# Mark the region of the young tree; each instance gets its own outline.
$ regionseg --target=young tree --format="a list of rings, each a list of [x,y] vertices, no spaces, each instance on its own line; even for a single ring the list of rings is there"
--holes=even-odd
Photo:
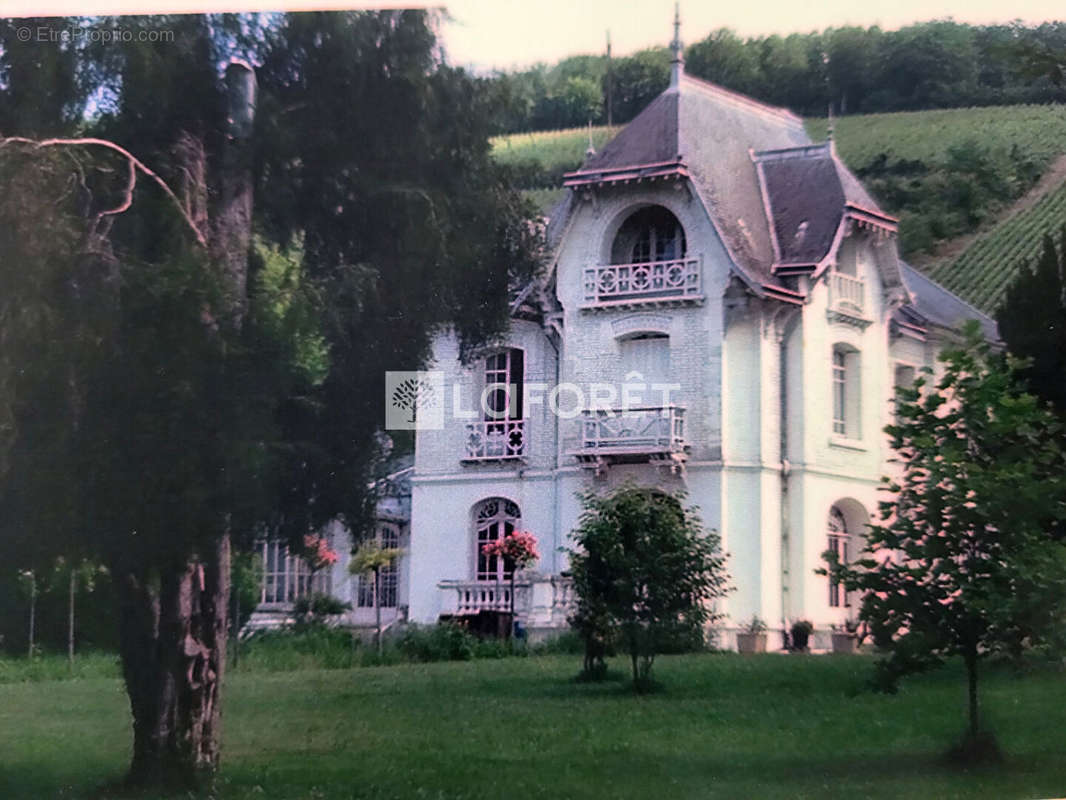
[[[892,692],[901,676],[934,667],[950,657],[961,657],[967,672],[969,726],[961,753],[973,756],[987,753],[990,740],[981,733],[978,705],[979,660],[1001,650],[1016,653],[1052,632],[1066,601],[1066,547],[1048,535],[1048,520],[1066,520],[1066,458],[1059,444],[1061,427],[1053,415],[1020,388],[1015,359],[994,354],[972,323],[963,346],[942,353],[945,369],[942,380],[925,391],[925,378],[899,393],[896,424],[887,427],[902,472],[897,480],[884,479],[891,498],[880,503],[880,521],[868,527],[865,546],[858,561],[847,565],[827,551],[828,572],[848,590],[862,593],[860,616],[886,654],[877,664],[878,685]]]
[[[725,562],[717,533],[703,529],[695,510],[682,507],[683,495],[627,485],[606,496],[589,491],[582,495],[584,513],[573,535],[575,546],[569,553],[578,605],[576,619],[585,624],[607,615],[630,655],[634,687],[640,690],[648,688],[654,659],[668,637],[695,629],[700,631],[718,617],[711,603],[729,591]]]
[[[382,569],[393,566],[403,552],[398,548],[386,548],[373,541],[362,544],[354,555],[349,565],[349,571],[354,575],[372,575],[373,582],[372,587],[374,609],[375,613],[376,635],[375,639],[377,650],[380,657],[383,649],[381,611],[381,595],[380,576]]]

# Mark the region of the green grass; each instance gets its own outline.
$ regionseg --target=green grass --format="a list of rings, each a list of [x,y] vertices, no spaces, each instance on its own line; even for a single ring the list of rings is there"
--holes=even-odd
[[[1045,195],[1033,206],[1003,221],[981,236],[956,259],[940,263],[929,270],[930,276],[977,307],[991,311],[1000,305],[1012,280],[1023,266],[1031,269],[1042,252],[1044,235],[1051,235],[1057,242],[1060,229],[1066,222],[1066,182]]]
[[[949,147],[977,140],[997,151],[1008,153],[1013,146],[1033,160],[1041,172],[1054,157],[1066,151],[1066,105],[1021,105],[1013,106],[969,108],[847,116],[835,119],[835,137],[840,156],[851,169],[860,170],[870,165],[883,153],[891,160],[918,160],[934,163],[942,161]],[[806,119],[808,135],[817,141],[825,140],[826,119]]]
[[[966,772],[943,764],[938,757],[963,726],[963,681],[957,667],[907,682],[896,697],[858,691],[871,666],[864,657],[740,656],[724,654],[663,657],[656,666],[662,692],[635,697],[621,680],[584,685],[571,681],[579,659],[564,656],[323,671],[235,675],[227,684],[224,761],[219,798],[573,798],[758,798],[845,797],[1011,798],[1062,796],[1066,790],[1066,682],[1060,672],[1038,672],[1019,678],[1006,671],[989,671],[983,693],[985,709],[1009,758],[1004,765]],[[0,796],[8,798],[82,797],[122,773],[128,750],[126,703],[118,680],[94,680],[0,685]]]
[[[501,163],[514,165],[532,161],[540,165],[546,172],[569,171],[577,168],[584,159],[589,140],[588,127],[560,130],[510,134],[491,139],[492,151],[495,159]],[[598,151],[621,127],[593,126],[592,131],[593,145]]]

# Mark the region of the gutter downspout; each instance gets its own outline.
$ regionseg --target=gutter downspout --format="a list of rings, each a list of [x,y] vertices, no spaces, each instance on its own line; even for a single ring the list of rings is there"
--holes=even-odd
[[[788,456],[788,412],[787,393],[788,389],[787,372],[788,363],[787,352],[789,335],[795,321],[801,318],[802,306],[798,309],[794,308],[780,319],[780,333],[778,337],[779,357],[779,431],[781,493],[780,502],[781,558],[781,619],[783,639],[787,641],[789,634],[788,620],[791,614],[790,589],[790,525],[789,502],[789,481],[791,466]]]

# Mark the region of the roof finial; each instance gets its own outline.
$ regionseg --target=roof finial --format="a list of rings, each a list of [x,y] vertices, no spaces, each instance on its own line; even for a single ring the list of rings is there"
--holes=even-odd
[[[671,81],[670,86],[675,87],[679,86],[684,63],[683,47],[680,36],[680,2],[675,2],[674,37],[671,43],[671,49],[673,53],[671,71]]]
[[[588,146],[585,154],[586,158],[590,158],[596,154],[593,142],[591,118],[588,122]]]

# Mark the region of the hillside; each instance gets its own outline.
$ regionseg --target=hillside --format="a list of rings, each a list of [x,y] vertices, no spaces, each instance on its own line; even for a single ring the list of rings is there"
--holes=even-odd
[[[903,256],[985,311],[993,309],[1017,268],[1039,248],[1042,234],[1066,222],[1066,190],[1058,174],[1048,175],[1057,158],[1066,154],[1066,105],[973,108],[849,116],[836,120],[834,137],[842,159],[862,180],[887,211],[900,217],[900,243]],[[514,134],[493,140],[496,159],[512,167],[517,181],[541,208],[547,210],[558,197],[562,173],[578,168],[588,147],[589,131],[582,129]],[[813,140],[825,139],[825,119],[810,119],[805,123]],[[615,131],[593,127],[593,145],[599,149]]]

